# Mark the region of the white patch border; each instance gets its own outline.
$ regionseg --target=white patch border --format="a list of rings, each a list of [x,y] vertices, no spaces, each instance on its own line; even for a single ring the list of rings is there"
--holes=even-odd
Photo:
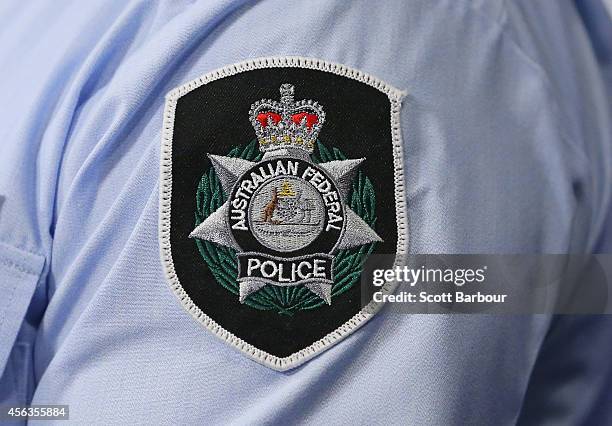
[[[295,67],[319,70],[350,78],[372,86],[387,95],[391,104],[391,113],[390,117],[393,149],[395,198],[397,226],[397,245],[395,265],[399,265],[408,252],[408,218],[404,179],[402,141],[400,123],[400,115],[401,101],[406,93],[373,76],[347,66],[318,59],[302,57],[289,56],[259,58],[245,61],[217,69],[172,90],[166,96],[160,155],[159,227],[160,255],[166,279],[183,306],[193,317],[216,336],[255,361],[276,371],[285,371],[297,367],[336,344],[363,325],[382,308],[384,303],[372,301],[337,329],[305,348],[286,357],[277,357],[253,346],[226,330],[203,312],[191,299],[180,284],[172,259],[170,239],[171,221],[172,170],[172,146],[175,112],[178,99],[189,92],[201,86],[216,80],[254,69]],[[388,282],[380,288],[383,294],[391,294],[397,285],[393,282]]]

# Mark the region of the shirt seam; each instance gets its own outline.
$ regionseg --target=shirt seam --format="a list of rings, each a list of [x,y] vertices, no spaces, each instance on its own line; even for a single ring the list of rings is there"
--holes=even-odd
[[[6,322],[7,317],[6,313],[8,309],[12,304],[15,297],[15,292],[17,285],[16,281],[10,288],[10,297],[6,299],[8,300],[4,307],[0,311],[1,316],[0,317],[0,335],[4,334],[4,329]],[[0,365],[0,374],[2,371],[2,365]]]
[[[37,276],[40,275],[36,272],[22,265],[12,261],[5,258],[0,258],[0,265],[6,266],[13,269],[18,271],[29,275]]]
[[[25,252],[36,256],[44,256],[39,252],[11,243],[4,239],[0,239],[0,246],[4,245],[5,246]]]

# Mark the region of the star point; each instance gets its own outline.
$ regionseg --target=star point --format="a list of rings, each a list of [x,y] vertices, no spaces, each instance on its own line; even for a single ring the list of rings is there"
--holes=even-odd
[[[247,297],[251,294],[257,291],[266,285],[266,283],[262,281],[254,280],[244,280],[239,282],[239,302],[244,303]]]
[[[229,208],[229,202],[226,201],[225,203],[211,214],[202,222],[189,234],[189,238],[196,238],[213,242],[238,250],[241,248],[236,243],[226,223],[226,218]]]
[[[342,236],[335,249],[339,250],[363,245],[375,242],[383,242],[382,238],[360,217],[351,209],[345,205],[345,217],[346,221],[344,234]]]
[[[221,183],[222,188],[226,194],[229,194],[233,186],[240,176],[257,163],[243,159],[209,154],[208,156]]]
[[[337,160],[318,164],[318,166],[328,172],[336,182],[343,201],[346,201],[352,185],[353,180],[358,168],[365,159],[364,157],[359,159]]]
[[[330,283],[322,282],[310,282],[304,284],[305,287],[322,299],[329,305],[331,305],[331,290],[332,286]]]

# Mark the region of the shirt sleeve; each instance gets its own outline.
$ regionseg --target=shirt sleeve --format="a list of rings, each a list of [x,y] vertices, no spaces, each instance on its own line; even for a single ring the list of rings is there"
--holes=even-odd
[[[24,403],[23,380],[27,372],[23,371],[21,361],[27,358],[12,351],[17,345],[25,349],[31,347],[28,341],[21,346],[17,339],[28,309],[36,291],[44,292],[45,265],[51,243],[51,225],[53,205],[54,181],[58,159],[52,153],[54,144],[44,145],[51,136],[45,132],[49,117],[47,112],[52,110],[53,97],[45,96],[45,84],[39,78],[28,84],[21,84],[20,74],[31,74],[31,70],[24,66],[17,52],[19,48],[19,37],[0,37],[0,59],[4,65],[0,87],[4,100],[0,113],[0,243],[0,377],[0,405]],[[17,22],[25,17],[20,14],[15,14]],[[44,303],[37,308],[44,309]]]
[[[66,139],[80,94],[71,85],[90,48],[89,42],[96,39],[98,28],[106,26],[115,15],[112,5],[105,8],[107,19],[93,17],[99,12],[99,7],[93,6],[83,20],[74,20],[74,9],[69,6],[53,9],[50,5],[3,2],[0,13],[5,22],[0,39],[0,59],[2,66],[0,85],[3,100],[0,112],[0,405],[19,403],[24,404],[28,397],[28,379],[31,375],[30,362],[36,326],[46,306],[47,286],[47,274],[49,270],[56,209],[56,191]],[[45,36],[34,36],[33,28],[45,28]],[[67,34],[84,33],[82,40]],[[92,31],[83,31],[87,27]]]
[[[0,244],[0,405],[24,405],[27,401],[28,378],[31,372],[28,361],[32,355],[31,335],[20,334],[29,308],[36,292],[44,294],[46,267],[51,240],[50,226],[52,217],[55,172],[57,160],[42,143],[45,138],[45,108],[51,108],[50,98],[36,109],[37,102],[43,100],[39,81],[30,85],[16,84],[19,72],[30,72],[22,67],[16,53],[17,44],[11,44],[12,38],[0,36],[0,57],[3,64],[3,77],[0,81],[0,89],[4,99],[0,114]],[[44,309],[44,302],[31,309],[40,311]]]
[[[45,259],[42,255],[24,250],[5,243],[0,243],[0,372],[4,371],[7,365],[19,331],[29,305],[41,276]],[[7,393],[6,398],[22,383],[19,377],[14,377],[9,381],[5,376],[0,381],[0,404],[6,402],[2,395]],[[9,371],[6,376],[14,376],[17,372]],[[19,361],[26,357],[18,357]]]

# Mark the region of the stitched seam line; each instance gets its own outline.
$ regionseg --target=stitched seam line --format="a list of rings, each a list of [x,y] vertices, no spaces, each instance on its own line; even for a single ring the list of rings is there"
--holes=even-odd
[[[185,309],[216,336],[244,353],[252,359],[270,368],[281,371],[287,370],[298,366],[322,351],[334,345],[364,324],[377,312],[381,309],[384,303],[372,301],[341,326],[311,345],[287,357],[281,358],[270,354],[253,346],[224,329],[196,306],[180,284],[172,259],[170,239],[171,221],[172,167],[172,143],[175,111],[178,98],[202,85],[218,79],[254,69],[286,67],[296,67],[320,70],[351,78],[374,87],[388,96],[391,106],[390,121],[391,125],[394,171],[396,217],[398,233],[395,265],[402,264],[408,249],[408,220],[404,186],[403,157],[400,123],[401,100],[406,93],[369,74],[338,64],[316,59],[300,57],[272,57],[254,59],[221,68],[193,80],[169,92],[166,98],[162,136],[160,171],[160,187],[159,228],[160,254],[165,275],[171,287]],[[388,282],[380,288],[383,294],[390,294],[398,284]]]
[[[8,242],[4,240],[0,239],[0,245],[4,245],[8,248],[17,249],[26,253],[35,255],[36,256],[43,256],[38,252],[34,251]]]
[[[0,335],[2,335],[3,328],[7,317],[6,312],[7,308],[11,306],[14,300],[15,296],[15,290],[17,286],[17,282],[13,282],[12,286],[9,288],[10,296],[6,298],[7,302],[5,305],[0,311],[0,330]],[[38,274],[30,269],[25,267],[10,260],[4,258],[0,258],[0,265],[5,266],[12,269],[24,274],[34,276],[38,276]]]
[[[12,261],[5,259],[0,258],[0,265],[3,265],[9,267],[22,273],[23,273],[36,276],[39,274],[38,273],[30,269]]]
[[[8,315],[6,314],[7,310],[7,308],[11,306],[15,297],[15,291],[17,284],[15,281],[10,289],[10,297],[7,298],[7,302],[0,312],[0,314],[2,314],[0,318],[0,337],[3,333],[4,325],[7,317]]]

